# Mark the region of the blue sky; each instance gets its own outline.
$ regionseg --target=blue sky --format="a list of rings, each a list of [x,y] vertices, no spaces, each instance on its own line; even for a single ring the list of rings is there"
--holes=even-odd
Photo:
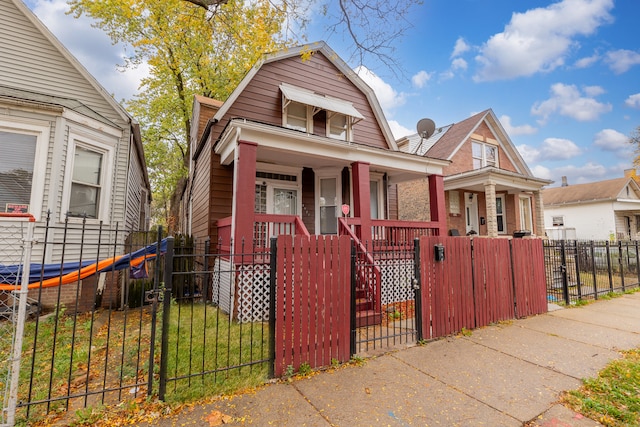
[[[558,186],[562,176],[567,176],[570,183],[581,183],[621,177],[624,170],[633,167],[633,149],[627,142],[629,135],[640,123],[640,3],[636,0],[564,0],[560,1],[508,0],[425,0],[408,18],[406,37],[397,45],[394,55],[402,65],[401,73],[393,72],[372,58],[370,63],[362,64],[361,75],[376,92],[396,137],[415,132],[415,125],[420,118],[429,117],[440,126],[460,121],[477,112],[491,107],[536,177],[554,180]],[[27,0],[36,14],[102,84],[119,99],[128,97],[136,91],[138,79],[147,71],[145,67],[122,74],[115,67],[122,62],[122,47],[112,46],[106,35],[91,27],[87,19],[76,20],[66,15],[67,6],[63,0]],[[350,47],[341,36],[324,34],[321,22],[314,22],[311,40],[324,39],[343,58],[348,59]]]

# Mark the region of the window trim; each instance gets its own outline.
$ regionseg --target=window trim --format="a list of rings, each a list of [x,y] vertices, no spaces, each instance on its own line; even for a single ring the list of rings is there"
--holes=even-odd
[[[76,129],[70,126],[66,155],[65,168],[65,172],[63,184],[63,192],[60,216],[61,220],[66,218],[69,207],[71,193],[73,170],[75,158],[75,151],[77,146],[102,154],[101,176],[100,191],[100,195],[97,218],[87,218],[86,222],[97,223],[101,222],[109,223],[110,215],[110,205],[109,201],[112,196],[113,167],[115,159],[115,146],[118,142],[114,140],[108,140],[102,136],[97,135],[92,132],[87,132],[80,129]],[[84,220],[84,218],[78,217],[69,217],[69,221],[79,222]]]
[[[342,168],[324,168],[322,169],[314,169],[315,177],[315,187],[314,191],[315,205],[315,226],[316,234],[321,235],[320,213],[321,179],[329,179],[336,178],[336,190],[338,215],[341,215],[339,210],[343,202],[342,199]]]
[[[273,210],[274,194],[273,192],[274,188],[284,189],[289,190],[289,189],[296,190],[296,216],[301,216],[302,210],[302,182],[301,178],[302,174],[302,169],[297,167],[277,166],[270,164],[256,162],[256,172],[272,173],[276,173],[296,176],[296,182],[265,178],[255,178],[255,184],[260,185],[264,184],[267,188],[266,201],[266,213],[270,215]]]
[[[499,147],[498,145],[476,140],[471,140],[472,148],[471,152],[472,156],[472,166],[474,170],[482,168],[489,166],[499,168]],[[491,165],[487,165],[486,152],[486,147],[491,147],[495,149],[496,153],[495,164]],[[481,152],[482,154],[480,158],[476,157],[473,152],[473,148],[475,144],[480,145],[482,149]],[[474,160],[480,160],[481,165],[477,169],[473,163]]]
[[[283,113],[283,127],[290,129],[304,132],[303,130],[293,126],[289,124],[289,106],[293,104],[301,105],[305,108],[306,114],[306,133],[313,133],[313,118],[312,111],[309,105],[304,104],[296,101],[289,101],[285,103],[285,99],[283,95],[283,106],[284,104]],[[292,117],[300,119],[297,115]]]
[[[507,234],[506,212],[506,199],[505,194],[497,194],[496,196],[496,200],[501,198],[502,204],[502,213],[498,214],[496,205],[496,225],[498,225],[497,217],[500,216],[502,217],[502,224],[503,228],[502,230],[498,229],[498,233],[501,234]]]
[[[352,142],[353,132],[352,121],[350,116],[344,114],[327,111],[326,128],[326,136],[330,138],[342,141]],[[331,120],[336,116],[340,116],[345,118],[345,123],[344,132],[345,136],[344,139],[338,135],[331,132],[332,128]]]
[[[533,218],[533,211],[532,198],[529,196],[519,196],[520,223],[520,229],[530,231],[533,235],[533,229],[534,225]],[[525,222],[525,212],[523,212],[522,206],[523,200],[527,200],[528,206],[528,219],[527,217]],[[525,228],[526,226],[530,226],[530,228]],[[527,222],[530,224],[525,224]]]
[[[36,147],[34,159],[30,200],[29,207],[29,212],[36,220],[40,220],[41,216],[44,199],[44,189],[46,178],[48,157],[47,159],[50,136],[50,126],[47,122],[17,118],[12,118],[12,121],[0,119],[0,130],[8,132],[26,135],[31,135],[36,137]]]
[[[384,183],[383,179],[384,175],[383,173],[375,172],[370,172],[370,188],[371,186],[371,182],[377,182],[378,186],[377,196],[378,198],[378,211],[380,218],[371,218],[374,219],[386,219],[386,213],[384,207],[385,207],[384,192],[384,186],[383,188]]]

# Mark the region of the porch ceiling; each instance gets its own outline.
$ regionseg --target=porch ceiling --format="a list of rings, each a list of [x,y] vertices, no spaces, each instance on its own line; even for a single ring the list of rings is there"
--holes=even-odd
[[[249,141],[257,143],[257,161],[277,165],[318,169],[329,168],[342,168],[358,161],[369,163],[371,172],[387,173],[389,183],[393,183],[422,178],[432,174],[442,174],[442,168],[450,162],[410,154],[398,151],[386,150],[308,134],[275,126],[252,122],[234,118],[214,149],[220,155],[222,164],[233,163],[236,144],[240,140]]]
[[[454,190],[463,190],[475,192],[484,192],[486,184],[494,183],[496,192],[505,192],[514,193],[526,191],[537,191],[541,190],[543,186],[551,184],[553,181],[543,179],[519,174],[514,172],[488,167],[444,177],[444,187],[445,191]]]

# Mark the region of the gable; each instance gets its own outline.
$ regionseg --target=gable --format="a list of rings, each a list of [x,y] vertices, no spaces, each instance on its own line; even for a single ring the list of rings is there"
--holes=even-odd
[[[242,118],[279,127],[283,125],[283,94],[281,88],[282,83],[299,88],[309,90],[322,97],[328,97],[350,103],[363,118],[353,125],[352,143],[387,149],[395,149],[393,139],[385,137],[384,123],[380,122],[374,108],[370,103],[366,93],[353,82],[354,75],[348,76],[330,59],[322,51],[327,49],[323,46],[308,59],[304,60],[299,54],[283,56],[263,63],[254,69],[253,74],[248,76],[225,104],[230,103],[221,109],[220,121],[212,132],[214,142],[230,118]],[[320,135],[326,119],[326,113],[322,111],[313,117],[314,125],[314,133]]]
[[[104,90],[26,7],[20,0],[0,0],[0,15],[3,21],[0,30],[0,80],[4,85],[63,98],[78,100],[106,118],[117,123],[122,123],[125,116],[123,110],[118,111],[116,104]]]

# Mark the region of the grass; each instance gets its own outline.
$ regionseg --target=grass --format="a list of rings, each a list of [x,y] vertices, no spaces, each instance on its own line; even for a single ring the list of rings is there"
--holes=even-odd
[[[51,414],[76,413],[76,420],[93,419],[104,405],[114,405],[121,401],[145,399],[151,343],[151,315],[148,307],[120,311],[98,311],[94,314],[68,315],[62,310],[48,317],[26,322],[18,401],[38,401],[59,399],[51,403],[32,405],[29,411],[29,423],[35,423]],[[168,382],[166,400],[170,403],[188,402],[194,399],[218,395],[261,384],[267,380],[268,361],[268,325],[262,322],[239,324],[217,308],[203,304],[173,304],[169,323],[167,377],[177,379]],[[162,315],[160,310],[157,320],[154,347],[154,394],[158,392]],[[85,397],[68,397],[104,388],[121,389],[89,396],[86,401],[88,409],[84,409]],[[23,425],[26,421],[27,408],[19,408],[17,418]],[[0,322],[0,334],[8,334],[11,326],[10,322]],[[7,359],[10,348],[0,348],[0,360]]]
[[[580,389],[566,393],[563,401],[574,410],[590,418],[598,421],[605,426],[616,427],[635,427],[640,425],[640,348],[635,349],[623,352],[623,357],[610,363],[606,368],[599,373],[598,377],[584,380],[584,384]]]

